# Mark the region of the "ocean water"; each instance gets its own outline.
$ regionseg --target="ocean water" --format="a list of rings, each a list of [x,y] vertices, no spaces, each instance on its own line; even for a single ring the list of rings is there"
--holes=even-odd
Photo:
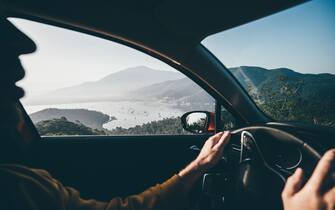
[[[186,111],[182,111],[168,104],[156,101],[145,102],[141,101],[110,101],[106,102],[96,102],[74,103],[65,104],[47,105],[23,105],[28,113],[29,114],[48,108],[78,109],[85,109],[99,111],[101,112],[117,118],[117,120],[114,120],[103,125],[103,127],[107,129],[111,129],[119,127],[127,128],[157,120],[161,120],[165,118],[181,116]]]

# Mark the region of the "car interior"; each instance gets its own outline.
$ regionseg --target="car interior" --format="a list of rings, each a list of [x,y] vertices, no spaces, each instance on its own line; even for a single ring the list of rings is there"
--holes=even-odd
[[[235,78],[218,59],[201,44],[202,40],[209,35],[230,29],[249,22],[290,8],[306,2],[303,0],[263,1],[176,1],[137,1],[133,0],[119,1],[80,1],[2,0],[6,16],[31,20],[77,31],[117,42],[145,53],[166,63],[184,74],[211,95],[215,100],[215,113],[200,110],[184,113],[180,122],[185,130],[190,131],[193,135],[167,135],[85,136],[40,136],[26,111],[21,107],[30,130],[35,135],[26,152],[29,158],[25,164],[35,168],[45,169],[67,186],[74,187],[80,191],[83,198],[93,198],[98,200],[107,201],[114,197],[136,194],[157,183],[161,183],[179,171],[197,156],[205,140],[215,133],[222,131],[221,112],[222,106],[236,118],[236,125],[232,130],[232,139],[222,160],[202,178],[194,189],[193,203],[211,209],[241,209],[250,206],[260,209],[282,209],[280,194],[286,180],[298,166],[303,168],[309,177],[317,162],[325,151],[335,147],[335,129],[331,127],[308,125],[297,122],[279,122],[272,119],[260,110]],[[258,165],[250,170],[249,181],[245,182],[239,173],[239,164],[243,155],[244,148],[249,148],[257,159]],[[213,204],[210,199],[224,199],[220,204]]]

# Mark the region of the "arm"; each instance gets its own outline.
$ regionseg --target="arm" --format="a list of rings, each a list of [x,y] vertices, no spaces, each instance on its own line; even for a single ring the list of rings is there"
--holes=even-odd
[[[188,203],[188,194],[197,180],[203,175],[205,171],[213,166],[221,159],[224,148],[230,137],[230,132],[221,132],[209,138],[205,143],[198,157],[176,175],[171,178],[162,184],[157,185],[148,189],[140,194],[127,197],[123,199],[117,198],[112,199],[107,205],[107,210],[112,210],[116,209],[120,210],[124,209],[143,210],[157,209],[161,210],[182,209],[186,208]],[[82,209],[83,205],[92,206],[92,208],[85,208],[88,209],[97,209],[93,207],[99,203],[95,201],[84,201],[79,199],[79,195],[76,191],[72,191],[74,198],[72,202],[78,208],[70,208],[73,209]]]
[[[0,198],[0,205],[1,209],[7,209],[5,202],[12,209],[24,209],[28,210],[33,209],[37,210],[41,209],[60,210],[132,210],[176,210],[186,208],[188,203],[188,195],[193,185],[203,174],[206,170],[216,164],[222,156],[223,150],[229,139],[230,134],[227,132],[217,134],[208,139],[204,145],[198,157],[185,168],[164,183],[156,185],[141,193],[124,198],[115,198],[108,202],[102,202],[94,200],[86,200],[81,198],[79,192],[72,188],[63,186],[59,181],[55,179],[47,172],[43,170],[30,169],[19,165],[0,165],[0,185],[2,186],[0,192],[7,192]]]
[[[334,210],[335,208],[335,148],[327,152],[322,158],[319,162],[316,168],[311,177],[308,181],[304,187],[302,187],[303,173],[302,169],[297,169],[293,175],[288,179],[284,189],[282,193],[282,198],[285,210]]]

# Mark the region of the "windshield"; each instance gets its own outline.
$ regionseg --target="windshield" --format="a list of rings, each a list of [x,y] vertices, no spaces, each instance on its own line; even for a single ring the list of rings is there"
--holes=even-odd
[[[274,119],[280,121],[297,121],[335,127],[335,0],[315,0],[253,22],[222,32],[207,37],[202,43],[206,47],[228,68],[246,90],[261,110]]]

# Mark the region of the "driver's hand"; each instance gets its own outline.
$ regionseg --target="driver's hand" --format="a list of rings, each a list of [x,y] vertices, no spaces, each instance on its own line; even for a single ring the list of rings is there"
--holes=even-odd
[[[303,175],[302,169],[297,169],[293,175],[289,177],[282,193],[283,204],[285,210],[335,210],[335,170],[334,172],[335,164],[335,149],[332,149],[325,153],[325,154],[319,162],[316,168],[311,177],[308,181],[304,187],[302,187]]]
[[[195,182],[204,174],[206,170],[212,167],[219,162],[222,157],[224,148],[227,144],[230,138],[230,132],[226,131],[225,132],[221,132],[214,135],[207,140],[201,150],[197,158],[177,174],[184,180],[185,191],[190,190]]]
[[[214,166],[222,157],[223,151],[225,146],[228,142],[230,138],[230,132],[226,131],[225,132],[221,132],[214,135],[207,140],[201,150],[197,158],[193,161],[185,168],[178,174],[182,177],[183,177],[187,176],[191,174],[192,177],[198,177],[202,175],[206,170]]]
[[[228,142],[230,138],[230,133],[229,131],[226,131],[218,133],[217,134],[209,138],[205,143],[201,150],[201,151],[195,161],[199,168],[200,169],[205,171],[210,168],[217,164],[222,157],[223,153],[223,151]]]

